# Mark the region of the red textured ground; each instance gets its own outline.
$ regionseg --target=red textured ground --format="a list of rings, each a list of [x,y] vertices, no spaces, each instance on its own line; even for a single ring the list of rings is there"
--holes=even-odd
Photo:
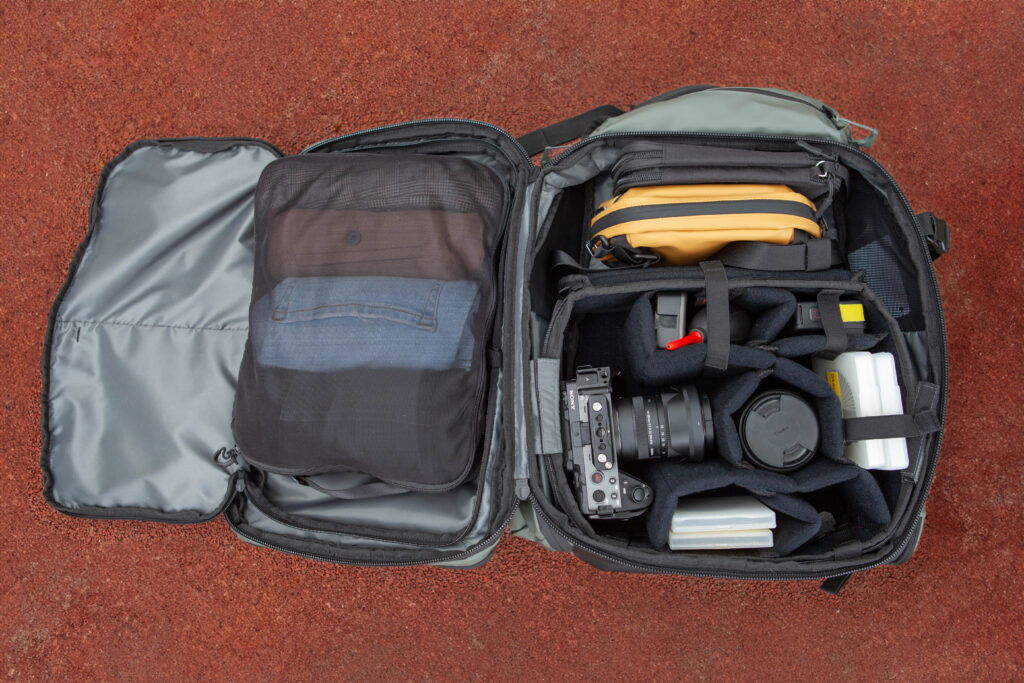
[[[0,453],[0,614],[1,674],[16,678],[144,679],[496,678],[698,678],[1021,679],[1024,674],[1022,499],[1022,229],[1024,11],[1017,0],[962,1],[724,3],[711,15],[706,2],[586,2],[573,9],[554,3],[442,3],[8,2],[0,4],[0,176],[4,210],[0,225]],[[48,508],[39,492],[39,361],[47,311],[85,228],[88,202],[103,164],[136,138],[198,134],[260,136],[293,153],[316,139],[381,123],[448,115],[491,121],[517,134],[602,103],[626,104],[689,83],[771,85],[806,92],[883,131],[875,153],[897,177],[914,205],[946,217],[955,229],[955,250],[938,263],[951,333],[952,390],[947,434],[922,545],[910,564],[857,576],[838,599],[807,583],[766,584],[607,574],[514,538],[504,541],[490,565],[475,571],[343,568],[243,545],[219,521],[196,527],[72,519]]]

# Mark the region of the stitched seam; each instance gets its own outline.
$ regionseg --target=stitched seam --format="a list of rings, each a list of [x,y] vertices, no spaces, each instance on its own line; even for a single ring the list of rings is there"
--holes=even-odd
[[[138,323],[118,321],[69,320],[57,319],[54,321],[59,324],[68,324],[107,325],[133,327],[152,328],[181,329],[199,331],[212,331],[216,332],[225,331],[231,331],[248,332],[248,327],[236,328],[238,327],[196,327],[184,325],[175,325],[144,323]]]

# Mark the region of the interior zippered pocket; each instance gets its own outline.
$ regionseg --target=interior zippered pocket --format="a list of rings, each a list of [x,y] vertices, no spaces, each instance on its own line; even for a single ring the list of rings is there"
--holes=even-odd
[[[832,157],[809,146],[807,151],[793,152],[770,152],[736,148],[677,143],[664,143],[644,141],[625,146],[621,157],[611,169],[615,194],[619,194],[630,188],[657,185],[677,185],[725,183],[786,185],[817,203],[824,197],[833,195],[848,178],[848,171]]]

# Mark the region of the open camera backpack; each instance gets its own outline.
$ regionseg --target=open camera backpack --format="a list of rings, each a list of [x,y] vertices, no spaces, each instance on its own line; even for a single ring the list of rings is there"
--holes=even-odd
[[[42,460],[45,499],[58,511],[82,517],[199,524],[223,515],[233,532],[252,544],[329,562],[387,566],[426,564],[469,569],[487,561],[506,530],[606,570],[752,579],[817,579],[836,592],[854,572],[907,561],[921,537],[927,496],[939,453],[947,390],[946,333],[932,260],[949,249],[948,226],[930,214],[915,214],[891,175],[864,151],[877,135],[812,98],[779,90],[699,86],[678,89],[624,111],[607,105],[516,139],[489,123],[445,118],[394,124],[324,140],[289,158],[269,143],[251,138],[181,138],[133,142],[104,168],[90,209],[89,228],[51,311],[43,359]],[[671,552],[651,524],[595,521],[581,514],[566,468],[562,386],[581,365],[627,368],[621,391],[638,395],[691,381],[712,393],[718,453],[656,483],[650,518],[669,515],[677,499],[712,489],[750,492],[772,507],[780,519],[774,547],[755,550]],[[645,264],[649,250],[593,239],[597,208],[632,188],[696,183],[784,185],[817,199],[822,238],[785,245],[738,242],[692,265]],[[801,477],[754,471],[728,453],[735,412],[761,382],[782,381],[825,401],[806,368],[812,355],[859,349],[890,352],[895,358],[905,414],[822,422],[821,466]],[[676,356],[655,348],[651,296],[666,289],[705,297],[710,318],[707,342]],[[779,314],[801,296],[827,305],[849,294],[865,304],[865,333],[846,335],[830,324],[818,335],[787,337]],[[902,471],[859,470],[842,456],[842,444],[853,439],[907,438],[910,465]],[[729,344],[729,306],[743,306],[753,314],[757,343]],[[603,264],[617,247],[626,267]]]

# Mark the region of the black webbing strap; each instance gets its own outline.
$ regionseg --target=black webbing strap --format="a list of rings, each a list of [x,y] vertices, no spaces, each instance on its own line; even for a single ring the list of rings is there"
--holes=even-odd
[[[853,574],[841,574],[824,580],[820,586],[820,589],[831,594],[838,595],[846,584],[850,579]]]
[[[612,105],[604,105],[567,119],[547,126],[526,134],[518,138],[518,142],[527,152],[531,156],[541,153],[547,148],[557,146],[586,135],[607,119],[625,113],[621,109]]]
[[[299,482],[323,493],[342,500],[353,500],[407,493],[409,489],[381,481],[372,482],[345,489],[332,489],[318,484],[310,477],[294,477]]]
[[[616,265],[632,267],[646,267],[658,263],[661,259],[658,254],[647,248],[638,248],[631,245],[626,235],[620,235],[610,238],[599,235],[591,239],[588,243],[588,249],[595,258],[602,259],[607,256],[612,256]]]
[[[781,271],[810,271],[827,270],[832,266],[842,262],[842,257],[834,240],[826,238],[817,238],[801,243],[786,245],[778,245],[761,242],[734,242],[728,245],[715,254],[716,259],[729,266],[747,269]]]
[[[568,274],[579,274],[589,272],[589,269],[580,264],[579,261],[563,250],[556,250],[551,254],[549,268],[551,273],[557,277]]]
[[[817,298],[818,309],[826,341],[824,349],[819,355],[831,360],[835,358],[838,354],[846,350],[848,343],[847,333],[842,318],[839,302],[842,291],[831,289],[824,289],[819,291]]]
[[[704,274],[706,285],[707,334],[705,342],[707,347],[705,366],[713,369],[724,370],[728,368],[730,335],[729,291],[725,268],[720,261],[706,261],[699,264]]]
[[[922,381],[919,386],[910,414],[848,418],[844,420],[844,432],[846,441],[854,441],[889,438],[912,438],[935,432],[942,428],[936,409],[939,397],[938,386]]]
[[[586,274],[605,270],[605,268],[588,268],[584,266],[576,259],[563,250],[555,250],[551,255],[549,269],[552,275],[558,278],[572,274]],[[647,260],[643,260],[631,265],[624,265],[616,263],[611,266],[617,271],[641,268],[645,268],[657,262],[657,257]]]

